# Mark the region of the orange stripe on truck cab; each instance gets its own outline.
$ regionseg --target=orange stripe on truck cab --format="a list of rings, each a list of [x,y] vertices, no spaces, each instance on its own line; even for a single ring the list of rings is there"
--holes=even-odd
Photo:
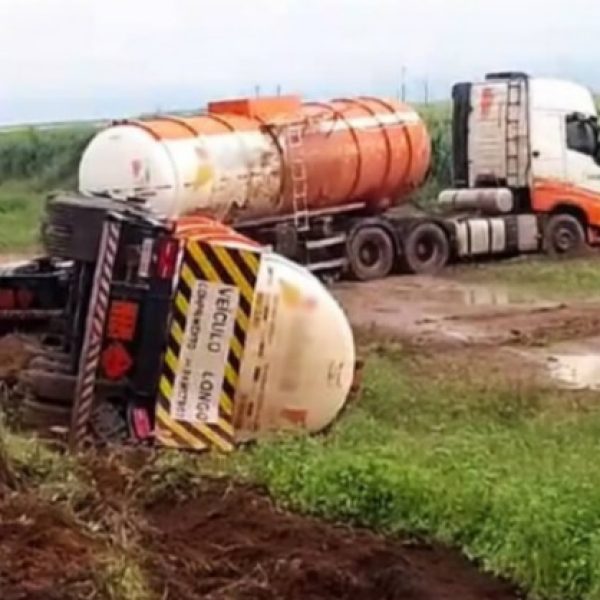
[[[586,215],[589,225],[596,226],[600,226],[600,193],[558,180],[542,179],[538,179],[534,181],[532,197],[532,208],[534,212],[547,213],[552,212],[558,207],[562,205],[569,205],[582,209]]]

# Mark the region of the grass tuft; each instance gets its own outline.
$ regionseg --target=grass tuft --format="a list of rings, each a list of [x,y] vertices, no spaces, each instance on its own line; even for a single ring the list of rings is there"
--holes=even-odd
[[[139,564],[128,553],[114,551],[101,559],[101,565],[96,574],[98,590],[103,597],[109,600],[152,600],[156,596],[150,589],[145,575]]]

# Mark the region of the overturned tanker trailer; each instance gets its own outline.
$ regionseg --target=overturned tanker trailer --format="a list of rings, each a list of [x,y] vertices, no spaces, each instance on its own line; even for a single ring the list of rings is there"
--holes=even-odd
[[[355,376],[355,349],[351,329],[342,310],[321,283],[305,269],[255,244],[226,226],[202,217],[183,218],[175,222],[156,217],[136,203],[60,194],[48,200],[43,227],[44,244],[49,258],[20,267],[0,277],[0,288],[15,289],[15,276],[33,289],[40,278],[53,281],[57,295],[32,311],[53,321],[53,344],[42,347],[20,378],[27,392],[22,407],[26,422],[68,427],[72,449],[88,443],[145,442],[172,448],[230,451],[239,443],[253,440],[266,432],[294,428],[315,432],[332,422],[348,398]],[[21,307],[11,306],[16,315]]]

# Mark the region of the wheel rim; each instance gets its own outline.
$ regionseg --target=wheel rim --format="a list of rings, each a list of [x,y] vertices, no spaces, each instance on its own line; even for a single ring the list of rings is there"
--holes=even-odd
[[[372,267],[376,265],[379,260],[380,253],[378,244],[370,240],[362,244],[359,253],[360,260],[363,265],[367,267]]]
[[[556,232],[555,237],[555,246],[556,250],[562,253],[568,252],[574,248],[576,241],[576,237],[572,231],[566,228],[561,228]]]
[[[434,259],[437,253],[437,246],[434,240],[431,236],[422,236],[418,241],[415,247],[415,251],[416,255],[420,262],[424,263],[429,262]]]

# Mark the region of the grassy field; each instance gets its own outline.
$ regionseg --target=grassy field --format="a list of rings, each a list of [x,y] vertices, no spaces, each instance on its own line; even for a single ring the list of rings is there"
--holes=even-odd
[[[600,278],[598,274],[599,256],[561,260],[557,261],[543,256],[534,258],[525,258],[510,262],[500,262],[481,265],[469,265],[461,266],[451,272],[460,281],[487,284],[495,284],[551,297],[585,298],[600,295]]]
[[[57,188],[75,188],[77,167],[82,150],[94,131],[90,126],[76,126],[53,130],[37,130],[33,128],[0,133],[0,253],[17,253],[30,250],[36,246],[38,240],[39,222],[45,196],[50,191]]]
[[[486,568],[518,583],[535,596],[560,600],[600,599],[600,468],[594,458],[600,450],[600,412],[595,405],[577,409],[566,393],[531,388],[515,389],[484,376],[467,381],[459,374],[435,373],[435,364],[426,365],[409,354],[385,353],[369,360],[364,396],[330,435],[318,438],[274,441],[263,445],[241,458],[239,467],[246,476],[264,483],[275,497],[289,507],[327,518],[372,527],[383,531],[429,537],[455,545]]]
[[[0,252],[6,254],[24,252],[35,248],[38,242],[40,222],[44,198],[44,194],[35,189],[35,187],[21,181],[13,181],[0,184]]]

